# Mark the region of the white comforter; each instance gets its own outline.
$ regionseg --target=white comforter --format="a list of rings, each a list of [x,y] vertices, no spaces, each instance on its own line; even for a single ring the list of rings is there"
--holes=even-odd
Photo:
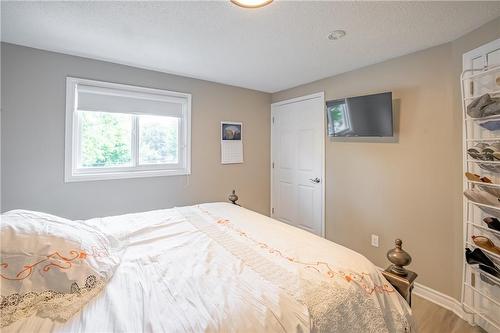
[[[121,264],[105,289],[80,312],[66,322],[57,322],[35,316],[13,323],[1,332],[255,332],[402,332],[412,330],[410,310],[406,303],[381,275],[373,264],[356,252],[316,236],[243,208],[224,203],[214,203],[178,208],[73,222],[89,224],[128,243]]]

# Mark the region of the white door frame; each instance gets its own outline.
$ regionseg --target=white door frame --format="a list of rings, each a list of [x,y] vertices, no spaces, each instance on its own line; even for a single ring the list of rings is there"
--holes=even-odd
[[[274,204],[273,193],[273,186],[274,182],[273,171],[274,167],[273,162],[273,125],[275,110],[276,107],[288,104],[312,99],[319,98],[321,99],[323,107],[323,132],[321,138],[322,146],[321,153],[322,151],[321,161],[322,165],[321,184],[322,201],[321,204],[321,236],[325,238],[325,139],[326,133],[325,120],[326,116],[325,109],[325,101],[324,92],[319,92],[312,94],[303,96],[282,101],[273,103],[271,105],[271,116],[270,118],[271,126],[270,147],[271,145],[270,154],[270,159],[271,163],[270,168],[270,179],[271,183],[270,190],[270,215],[272,218],[274,214],[273,211]]]
[[[484,57],[486,56],[484,54],[492,50],[493,49],[498,49],[500,45],[500,38],[497,39],[490,42],[480,46],[463,54],[462,59],[463,66],[463,70],[469,69],[468,63],[475,58]],[[486,64],[486,60],[485,58],[485,62]]]

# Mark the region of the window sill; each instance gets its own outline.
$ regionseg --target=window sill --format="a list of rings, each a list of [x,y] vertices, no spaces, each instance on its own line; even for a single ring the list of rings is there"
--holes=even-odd
[[[77,173],[73,172],[65,174],[65,183],[72,182],[93,181],[102,180],[125,179],[135,178],[154,177],[172,176],[187,175],[191,174],[190,170],[186,169],[175,169],[171,170],[149,170],[127,171],[112,172],[88,173]]]

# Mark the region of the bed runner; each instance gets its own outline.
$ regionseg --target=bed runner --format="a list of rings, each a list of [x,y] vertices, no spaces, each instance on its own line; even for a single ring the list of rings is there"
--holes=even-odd
[[[223,248],[264,279],[283,290],[298,302],[306,306],[309,312],[310,324],[310,331],[315,332],[409,332],[411,327],[409,318],[394,309],[382,309],[375,299],[377,293],[394,292],[392,288],[386,286],[374,286],[370,278],[357,273],[345,273],[346,270],[333,270],[329,267],[332,276],[329,280],[321,274],[317,274],[319,270],[307,265],[299,269],[299,274],[291,273],[298,270],[293,259],[285,256],[277,249],[271,249],[266,245],[248,237],[245,231],[234,228],[228,219],[216,216],[198,206],[177,208],[178,212],[192,225]],[[264,247],[268,253],[278,253],[284,260],[278,264],[264,257],[258,250],[262,251]],[[255,241],[255,247],[251,244],[242,241],[249,239]],[[282,265],[290,265],[290,270],[285,269]],[[342,278],[332,278],[335,273]],[[371,282],[371,286],[367,286],[367,278]]]

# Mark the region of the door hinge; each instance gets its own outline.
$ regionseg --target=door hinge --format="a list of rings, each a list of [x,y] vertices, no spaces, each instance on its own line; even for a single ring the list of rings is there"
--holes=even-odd
[[[274,214],[275,210],[276,209],[272,208],[272,214]]]
[[[276,123],[275,122],[275,119],[273,115],[272,120],[272,124]]]
[[[274,167],[274,162],[272,162],[272,167],[274,170],[275,165]]]
[[[470,95],[473,96],[474,94],[474,82],[472,81],[470,81]]]

